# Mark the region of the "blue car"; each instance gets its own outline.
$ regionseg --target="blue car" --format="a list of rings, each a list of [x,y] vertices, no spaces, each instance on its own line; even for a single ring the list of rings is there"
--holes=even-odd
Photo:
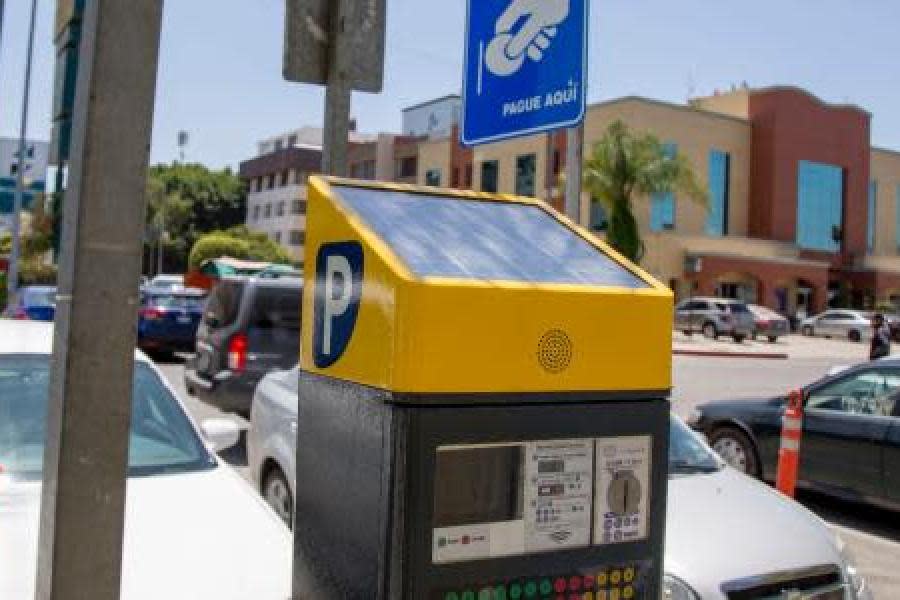
[[[197,289],[163,290],[148,288],[144,292],[139,313],[138,332],[138,346],[147,353],[167,354],[178,351],[193,351],[196,333],[202,317],[206,291]]]
[[[26,320],[45,321],[52,322],[55,316],[57,289],[55,286],[27,286],[20,289],[18,302],[12,313],[13,319]]]

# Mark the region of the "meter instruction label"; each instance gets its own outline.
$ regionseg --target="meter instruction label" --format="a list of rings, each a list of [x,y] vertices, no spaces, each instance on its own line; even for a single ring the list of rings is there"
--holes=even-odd
[[[590,544],[591,523],[593,459],[594,445],[593,440],[551,440],[525,443],[524,501],[525,551],[538,551],[585,546]]]
[[[602,545],[630,542],[647,539],[652,441],[651,436],[628,436],[630,437],[600,438],[596,440],[596,496],[594,523],[594,545]]]

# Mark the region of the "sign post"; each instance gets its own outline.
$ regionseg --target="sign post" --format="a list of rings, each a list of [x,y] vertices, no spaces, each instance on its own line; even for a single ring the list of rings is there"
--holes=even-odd
[[[587,0],[546,0],[542,2],[531,0],[469,0],[463,86],[464,105],[462,118],[461,143],[470,146],[577,125],[583,120],[585,109],[585,87],[587,75]]]

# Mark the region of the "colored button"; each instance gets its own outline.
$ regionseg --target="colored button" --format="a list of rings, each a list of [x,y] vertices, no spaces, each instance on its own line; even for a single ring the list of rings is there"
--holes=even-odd
[[[620,600],[621,594],[621,592],[619,588],[613,588],[609,590],[609,600]]]
[[[525,598],[534,598],[537,594],[537,583],[533,581],[529,581],[525,584],[524,588]]]
[[[444,597],[444,600],[459,600],[459,595],[454,591],[450,591],[452,592],[447,592]]]
[[[522,595],[522,586],[518,583],[514,583],[510,585],[509,592],[509,598],[512,600],[518,600]]]
[[[490,588],[484,588],[479,591],[478,600],[492,600],[493,596],[493,590]]]
[[[582,597],[580,593],[571,593],[569,596],[569,600],[582,600]]]
[[[573,576],[569,578],[568,586],[571,591],[580,591],[582,584],[582,578],[579,576]]]
[[[584,576],[582,582],[583,588],[586,590],[590,590],[594,588],[595,580],[593,576]]]
[[[622,575],[621,571],[618,569],[611,571],[609,578],[610,585],[617,585],[620,583]]]
[[[627,567],[623,572],[623,580],[627,583],[633,582],[635,575],[635,571],[634,567]]]
[[[604,571],[597,574],[596,579],[598,586],[606,586],[608,582],[608,573]]]
[[[628,585],[623,588],[622,593],[622,598],[625,600],[631,600],[634,596],[634,588],[630,585]]]
[[[507,600],[507,588],[503,585],[497,585],[494,589],[494,600]]]
[[[475,597],[475,592],[470,590],[467,590],[462,593],[461,600],[475,600],[476,596]]]
[[[608,600],[608,594],[607,590],[598,590],[595,596],[596,600]]]
[[[558,593],[563,593],[566,591],[567,585],[565,578],[560,577],[555,580],[553,585],[553,589]]]
[[[553,584],[549,578],[543,578],[540,583],[540,591],[541,595],[548,595],[552,593],[553,589]]]
[[[594,600],[594,593],[592,592],[585,592],[582,596],[582,600]]]

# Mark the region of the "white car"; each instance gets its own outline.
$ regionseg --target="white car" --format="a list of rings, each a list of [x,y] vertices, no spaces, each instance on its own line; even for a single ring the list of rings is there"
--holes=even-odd
[[[860,311],[845,309],[831,309],[802,321],[800,331],[805,336],[812,336],[841,339],[845,339],[855,342],[872,338],[871,314]]]
[[[670,420],[669,474],[665,558],[665,597],[669,600],[725,600],[730,597],[753,598],[834,598],[842,600],[869,600],[872,596],[865,581],[857,573],[841,540],[814,514],[764,484],[727,466],[699,437],[674,416]],[[248,441],[248,463],[253,478],[265,498],[289,525],[293,516],[297,407],[298,370],[273,372],[261,381],[254,397]],[[805,595],[790,595],[793,590]]]
[[[198,599],[235,600],[260,599],[283,600],[291,595],[292,541],[289,530],[249,486],[214,453],[237,442],[239,432],[233,423],[220,420],[204,421],[202,436],[157,368],[142,353],[136,353],[133,404],[127,490],[121,592],[121,600]],[[35,586],[41,481],[52,332],[51,324],[28,322],[0,321],[0,504],[0,599],[33,599]]]

